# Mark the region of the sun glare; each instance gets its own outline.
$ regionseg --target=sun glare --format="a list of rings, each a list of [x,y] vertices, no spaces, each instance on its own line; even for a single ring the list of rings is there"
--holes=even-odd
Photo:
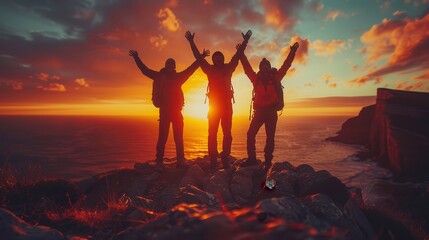
[[[205,119],[207,118],[208,110],[208,104],[204,104],[204,102],[192,102],[194,103],[189,103],[185,104],[183,112],[183,115],[186,117],[190,117],[200,119]]]

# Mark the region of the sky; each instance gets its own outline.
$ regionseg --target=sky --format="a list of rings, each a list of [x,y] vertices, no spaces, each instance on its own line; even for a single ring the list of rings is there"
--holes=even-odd
[[[286,104],[285,113],[292,115],[356,115],[361,107],[374,103],[377,88],[387,88],[429,92],[429,0],[213,0],[38,0],[5,0],[0,2],[0,114],[101,115],[157,115],[157,110],[151,103],[152,80],[143,76],[128,53],[129,49],[136,49],[143,62],[152,69],[161,70],[167,58],[175,58],[178,72],[183,70],[193,62],[194,58],[184,34],[188,30],[195,33],[195,42],[200,50],[204,48],[224,53],[227,62],[235,52],[235,45],[242,41],[241,33],[251,29],[253,33],[245,52],[256,72],[260,61],[264,57],[271,61],[273,67],[280,67],[289,52],[289,46],[296,42],[301,43],[295,59],[282,83],[284,87]],[[185,97],[184,116],[205,118],[207,107],[204,103],[207,81],[206,76],[199,68],[182,87]],[[248,116],[252,86],[239,63],[232,78],[235,94],[234,112],[236,116]]]

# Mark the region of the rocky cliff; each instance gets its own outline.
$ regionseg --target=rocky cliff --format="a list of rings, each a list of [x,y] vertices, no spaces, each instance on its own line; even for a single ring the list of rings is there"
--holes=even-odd
[[[377,90],[377,97],[376,104],[363,108],[357,117],[347,120],[344,124],[336,137],[328,138],[328,140],[334,140],[350,144],[358,144],[367,146],[371,154],[376,160],[392,169],[397,175],[429,179],[429,93],[404,91],[381,88]]]
[[[293,166],[287,162],[275,163],[268,172],[259,166],[244,167],[240,166],[243,161],[237,159],[228,170],[220,169],[214,172],[208,171],[210,160],[206,159],[195,159],[188,169],[176,169],[173,162],[162,171],[158,171],[148,164],[137,164],[135,169],[123,169],[101,174],[76,183],[71,183],[61,180],[48,180],[28,185],[3,186],[0,190],[0,239],[7,239],[253,239],[372,239],[376,237],[377,232],[365,215],[362,206],[362,197],[359,189],[347,187],[327,171],[316,171],[308,165]]]

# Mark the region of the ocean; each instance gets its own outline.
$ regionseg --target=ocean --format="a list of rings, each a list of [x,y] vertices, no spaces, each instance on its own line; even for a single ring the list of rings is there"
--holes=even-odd
[[[0,166],[11,166],[19,173],[34,177],[38,176],[57,177],[69,180],[78,180],[102,172],[120,168],[132,168],[134,163],[151,161],[155,160],[155,148],[157,139],[158,123],[156,118],[132,117],[80,116],[0,116]],[[296,166],[303,164],[309,164],[316,170],[326,170],[341,180],[348,186],[353,186],[363,188],[371,181],[376,178],[390,178],[390,172],[377,166],[374,162],[353,157],[362,147],[326,141],[324,139],[335,134],[341,127],[342,123],[349,118],[348,116],[298,117],[280,116],[277,127],[275,152],[273,161],[287,161]],[[191,120],[185,118],[184,142],[185,146],[185,158],[189,160],[207,155],[207,120]],[[250,121],[243,119],[233,119],[233,133],[232,156],[239,159],[246,158],[246,134]],[[265,130],[263,126],[258,133],[256,146],[258,158],[263,159],[263,150],[265,143]],[[166,158],[175,157],[175,147],[171,128],[166,148]],[[221,150],[221,131],[219,128],[218,143],[219,152]]]

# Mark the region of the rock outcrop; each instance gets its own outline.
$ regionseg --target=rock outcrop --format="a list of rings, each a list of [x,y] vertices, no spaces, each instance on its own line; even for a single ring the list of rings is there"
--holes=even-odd
[[[242,160],[232,161],[231,168],[208,172],[209,161],[208,157],[194,160],[188,169],[176,169],[174,163],[167,164],[165,170],[159,171],[149,164],[138,164],[135,169],[122,169],[101,174],[71,185],[63,184],[68,196],[72,193],[78,196],[54,209],[48,208],[38,209],[39,202],[61,202],[64,194],[53,194],[42,191],[30,206],[21,201],[15,206],[13,197],[21,195],[14,189],[0,189],[0,193],[9,201],[0,204],[20,216],[25,216],[27,223],[16,220],[3,223],[2,229],[11,229],[3,239],[22,239],[12,232],[17,221],[28,229],[38,229],[33,223],[40,223],[57,230],[41,228],[48,234],[54,234],[49,239],[60,239],[64,236],[68,239],[283,239],[370,239],[377,236],[361,207],[362,197],[326,171],[316,171],[308,165],[293,166],[287,162],[276,163],[268,170],[264,170],[262,166],[241,167]],[[51,180],[35,184],[41,188],[52,185]],[[32,236],[32,232],[27,232],[27,236]],[[271,185],[265,186],[268,179]]]
[[[381,88],[377,90],[377,97],[376,104],[363,108],[358,117],[347,120],[343,125],[341,130],[336,137],[328,138],[328,140],[334,140],[350,144],[360,144],[368,147],[371,155],[378,161],[391,169],[399,176],[429,179],[429,93],[404,91]]]

